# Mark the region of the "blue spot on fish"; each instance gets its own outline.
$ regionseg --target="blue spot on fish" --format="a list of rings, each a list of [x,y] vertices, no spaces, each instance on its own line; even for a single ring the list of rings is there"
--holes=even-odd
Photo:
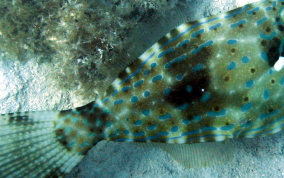
[[[193,71],[195,72],[203,69],[204,67],[204,65],[203,64],[199,64],[195,66],[194,66],[192,70]]]
[[[144,97],[146,97],[150,96],[150,92],[148,90],[144,92]]]
[[[129,135],[130,133],[130,131],[129,130],[125,130],[122,132],[126,135]]]
[[[192,122],[188,119],[183,119],[182,122],[187,125],[191,123]]]
[[[231,131],[233,128],[234,130],[235,124],[232,124],[228,126],[223,126],[219,129],[226,131]]]
[[[144,71],[144,74],[145,76],[149,74],[150,73],[150,69],[149,71],[148,69]]]
[[[199,115],[193,117],[193,121],[196,122],[200,121],[202,117]]]
[[[150,126],[147,126],[147,130],[155,130],[157,128],[157,124],[154,124]]]
[[[274,38],[277,34],[275,31],[273,32],[269,35],[267,35],[262,33],[261,32],[260,37],[266,40],[270,40]]]
[[[165,120],[171,118],[173,116],[169,113],[166,113],[168,114],[158,116],[159,119],[161,120]]]
[[[266,88],[266,90],[264,90],[263,95],[263,97],[265,100],[269,98],[269,92]]]
[[[157,66],[157,63],[155,62],[151,64],[150,67],[153,68]]]
[[[132,96],[131,98],[131,102],[134,103],[135,103],[139,100],[138,96]]]
[[[205,127],[201,128],[201,131],[213,131],[217,130],[217,128],[212,126],[210,127]]]
[[[175,78],[179,81],[181,81],[183,77],[183,75],[179,75]]]
[[[167,63],[166,63],[164,67],[167,69],[169,69],[170,68],[172,64],[182,61],[186,59],[186,55],[182,55],[178,57]]]
[[[177,47],[181,48],[182,46],[190,42],[189,41],[188,39],[187,39],[183,41],[178,44]]]
[[[245,55],[242,59],[243,64],[244,63],[247,63],[251,60],[246,56]]]
[[[192,92],[192,88],[193,90],[192,86],[188,85],[186,86],[186,90],[188,93]],[[284,79],[283,78],[283,80],[284,80]]]
[[[139,126],[142,125],[142,120],[138,120],[135,122],[134,123],[133,125],[135,126]]]
[[[206,92],[206,94],[205,92],[201,98],[201,101],[204,102],[208,101],[209,100],[211,96],[209,92]]]
[[[192,33],[191,37],[193,38],[197,36],[199,34],[200,34],[204,33],[204,29],[201,29],[197,31],[193,33]]]
[[[162,79],[162,75],[158,75],[154,77],[153,76],[152,81],[153,83],[157,81]]]
[[[136,137],[137,136],[145,136],[146,135],[144,131],[143,131],[136,133],[132,133],[132,135]]]
[[[208,41],[199,46],[198,48],[193,50],[192,53],[193,54],[195,54],[201,51],[202,49],[211,45],[213,45],[214,42],[211,40],[209,41]]]
[[[113,126],[112,125],[112,123],[111,122],[107,122],[106,126],[109,127]]]
[[[119,100],[114,101],[114,105],[121,104],[125,101],[123,99],[119,99]]]
[[[121,91],[124,92],[130,89],[130,87],[128,86],[126,86],[122,88]]]
[[[143,110],[142,113],[143,115],[148,116],[150,115],[150,110]]]
[[[137,81],[135,84],[134,82],[134,86],[135,88],[142,84],[144,81],[145,80],[141,80]]]
[[[268,61],[268,57],[266,52],[261,52],[261,57],[264,61]]]
[[[230,39],[232,40],[228,40],[227,43],[228,44],[230,45],[235,44],[239,41],[235,39]]]
[[[245,104],[241,107],[241,111],[244,112],[245,112],[251,109],[253,105],[252,106],[252,102],[248,102],[250,103]]]
[[[184,104],[178,107],[179,110],[181,111],[188,108],[189,104],[187,103]]]
[[[209,27],[209,30],[214,30],[214,29],[219,27],[223,24],[220,23],[218,23]]]
[[[174,50],[174,48],[170,48],[158,54],[158,58],[161,58],[167,54],[173,52]]]
[[[268,7],[264,10],[269,11],[273,8],[272,7]]]
[[[231,62],[227,67],[228,70],[232,70],[236,68],[236,63],[235,62]]]
[[[170,94],[171,90],[171,88],[166,88],[164,91],[164,95],[167,96]]]
[[[268,18],[267,17],[263,17],[263,18],[257,21],[256,24],[259,25],[263,24]]]
[[[107,98],[103,100],[102,103],[104,103],[110,100],[111,99]]]
[[[249,15],[253,14],[253,12],[255,12],[259,10],[260,8],[261,7],[257,7],[251,10],[247,11],[248,16]]]
[[[245,24],[247,21],[243,19],[244,20],[241,20],[238,22],[230,25],[231,28],[234,28],[242,24]]]
[[[279,110],[274,110],[273,112],[269,113],[264,113],[259,116],[260,119],[262,120],[267,118],[278,114],[279,112]]]
[[[115,96],[118,92],[118,90],[116,88],[115,90],[112,94],[112,96]]]
[[[177,132],[179,129],[179,127],[177,126],[175,126],[171,128],[171,132]]]
[[[282,85],[283,87],[284,83],[284,75],[280,80],[279,82],[281,86]]]
[[[212,111],[207,112],[207,116],[212,117],[217,117],[224,116],[226,113],[226,109],[221,110],[220,112],[216,112]]]
[[[248,80],[250,81],[247,81],[245,86],[248,88],[251,88],[253,86],[254,82],[253,80]]]

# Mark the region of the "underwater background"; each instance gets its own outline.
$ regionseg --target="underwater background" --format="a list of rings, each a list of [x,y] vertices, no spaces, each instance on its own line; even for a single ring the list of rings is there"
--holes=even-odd
[[[5,33],[15,34],[15,41],[23,39],[22,49],[18,50],[13,41],[8,41],[13,47],[3,43],[1,49],[0,74],[0,113],[6,113],[20,111],[49,110],[53,109],[60,110],[81,106],[95,99],[97,94],[116,77],[117,66],[119,70],[133,59],[119,60],[118,56],[125,54],[126,46],[134,43],[132,39],[127,39],[128,34],[134,31],[135,27],[146,24],[153,18],[165,18],[168,12],[175,8],[178,1],[123,1],[73,1],[72,8],[61,9],[63,14],[69,15],[65,20],[71,32],[55,28],[59,25],[55,23],[53,31],[45,27],[47,32],[46,38],[50,41],[60,41],[49,46],[50,51],[43,50],[50,43],[40,42],[23,43],[29,40],[29,36],[25,37],[25,28],[37,28],[37,24],[23,25],[22,19],[12,18],[5,25],[3,17],[1,24],[6,27],[1,26],[2,41],[5,41]],[[102,142],[95,146],[83,162],[70,173],[69,177],[89,177],[93,176],[108,177],[217,177],[284,177],[284,163],[283,158],[284,146],[283,131],[270,137],[247,139],[232,139],[235,149],[235,155],[231,163],[205,168],[196,168],[188,169],[181,166],[165,152],[156,148],[148,149],[139,148],[127,143]],[[187,0],[179,2],[190,4],[192,9],[189,21],[217,14],[243,5],[253,1],[194,1]],[[25,8],[33,7],[32,1],[14,1],[24,6],[23,10],[27,13],[35,13]],[[140,54],[152,44],[146,40],[142,43],[150,45],[140,49]],[[96,21],[92,26],[84,26],[92,19]],[[79,13],[85,9],[92,9],[89,14]],[[69,22],[70,18],[78,17],[78,22]],[[63,35],[62,39],[53,36],[56,32]],[[46,12],[46,17],[53,18],[50,14],[56,12]],[[13,26],[24,31],[15,32]],[[105,69],[110,66],[114,67],[106,73]],[[8,5],[0,3],[1,8]],[[77,40],[78,34],[83,35]],[[93,35],[94,40],[88,39]],[[81,23],[80,19],[87,20]],[[65,39],[74,39],[69,42]],[[89,2],[93,2],[89,8]],[[89,27],[89,31],[83,31]],[[132,55],[138,55],[134,51]],[[27,47],[28,43],[33,45]]]

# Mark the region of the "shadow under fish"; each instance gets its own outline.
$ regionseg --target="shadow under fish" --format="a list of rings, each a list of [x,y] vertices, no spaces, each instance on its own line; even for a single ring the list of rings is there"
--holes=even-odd
[[[283,91],[284,87],[283,60],[283,17],[284,1],[264,1],[247,5],[225,13],[195,21],[182,24],[168,33],[125,69],[106,91],[104,95],[100,95],[97,100],[79,108],[61,111],[47,111],[25,112],[7,114],[0,117],[0,177],[28,177],[63,176],[73,168],[94,145],[103,140],[126,142],[142,142],[134,144],[144,147],[159,147],[171,154],[178,162],[187,167],[197,167],[226,162],[233,155],[232,146],[226,140],[230,138],[246,137],[250,138],[270,135],[283,129],[284,121],[284,113],[283,109],[284,101]]]

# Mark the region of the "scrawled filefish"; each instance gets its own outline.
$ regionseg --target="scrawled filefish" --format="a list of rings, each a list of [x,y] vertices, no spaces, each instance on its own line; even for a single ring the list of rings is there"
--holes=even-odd
[[[270,135],[283,129],[284,123],[284,79],[282,53],[283,55],[284,7],[284,0],[266,1],[247,5],[220,15],[182,24],[168,33],[122,72],[107,90],[105,95],[100,97],[95,101],[79,108],[62,111],[24,112],[1,115],[0,126],[0,174],[2,178],[7,176],[16,177],[39,177],[53,175],[63,175],[71,170],[81,159],[86,152],[101,140],[137,142],[192,143],[218,141],[239,137],[254,137]]]

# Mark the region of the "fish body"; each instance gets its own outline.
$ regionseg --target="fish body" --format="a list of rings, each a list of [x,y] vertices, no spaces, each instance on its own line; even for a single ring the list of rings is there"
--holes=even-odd
[[[36,165],[45,171],[34,171],[33,175],[60,175],[70,171],[90,148],[101,140],[137,142],[192,143],[218,141],[222,141],[229,138],[267,136],[283,129],[284,119],[284,76],[282,67],[274,67],[283,51],[284,12],[284,1],[276,1],[264,1],[247,5],[229,12],[199,20],[182,24],[167,34],[155,44],[146,51],[120,74],[107,90],[105,94],[93,102],[81,107],[64,111],[56,111],[15,113],[1,116],[1,126],[7,133],[1,135],[0,143],[2,155],[0,158],[3,162],[0,169],[6,175],[30,175],[29,169],[24,170],[20,168],[22,164],[37,159],[46,154],[42,160],[47,165]],[[33,154],[30,147],[33,147],[37,155]],[[12,152],[17,156],[6,156]]]

